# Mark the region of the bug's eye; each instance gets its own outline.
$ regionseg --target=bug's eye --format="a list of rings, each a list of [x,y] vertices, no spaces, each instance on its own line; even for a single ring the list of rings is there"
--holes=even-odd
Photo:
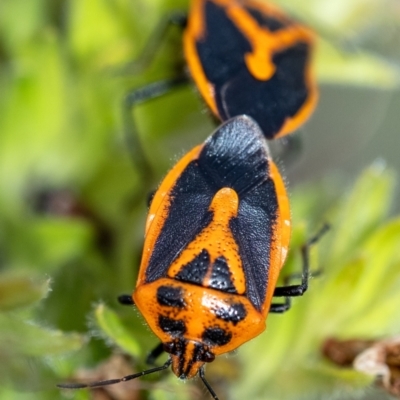
[[[179,343],[173,341],[171,342],[163,343],[163,345],[164,351],[168,353],[173,355],[180,356],[182,353],[182,345]]]
[[[207,351],[203,353],[201,357],[201,361],[208,362],[208,363],[214,361],[215,359],[215,355],[212,353],[208,351]]]
[[[176,346],[174,342],[170,342],[166,343],[163,343],[163,347],[165,352],[172,354],[174,354],[175,351],[176,353]]]

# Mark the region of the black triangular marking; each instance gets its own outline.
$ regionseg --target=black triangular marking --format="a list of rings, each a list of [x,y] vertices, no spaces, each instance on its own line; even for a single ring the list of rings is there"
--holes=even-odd
[[[232,275],[230,271],[225,257],[221,256],[216,259],[212,267],[212,272],[210,282],[210,287],[219,290],[230,293],[234,293],[237,294],[236,288],[233,284],[232,279]]]
[[[178,281],[179,280],[186,282],[190,282],[195,284],[202,285],[204,279],[208,269],[210,265],[210,256],[207,250],[203,249],[200,254],[195,257],[192,261],[183,266],[179,272],[175,277]]]

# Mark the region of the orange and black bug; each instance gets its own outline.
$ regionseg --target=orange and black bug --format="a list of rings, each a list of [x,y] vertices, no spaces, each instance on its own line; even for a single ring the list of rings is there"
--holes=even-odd
[[[170,26],[178,25],[183,28],[183,48],[189,74],[181,73],[176,77],[156,82],[131,92],[126,98],[126,118],[130,119],[131,107],[142,102],[162,95],[192,79],[213,114],[222,122],[239,115],[248,115],[258,123],[266,138],[272,139],[281,137],[295,130],[305,122],[315,108],[318,95],[311,60],[315,39],[313,33],[301,24],[290,18],[278,8],[268,3],[255,0],[192,0],[190,10],[187,16],[181,13],[170,14],[160,25],[141,59],[148,62],[150,52],[165,36],[165,32]],[[141,145],[137,141],[134,126],[128,136],[136,147],[135,158],[141,157],[138,151]],[[128,119],[127,126],[134,123]]]
[[[126,304],[135,304],[161,342],[150,354],[148,360],[152,362],[164,351],[170,354],[168,361],[162,366],[122,378],[85,384],[68,384],[59,386],[66,388],[92,387],[113,384],[172,367],[173,372],[181,379],[191,378],[198,374],[214,399],[219,399],[204,377],[204,364],[213,361],[216,356],[233,350],[260,334],[266,328],[266,319],[269,312],[283,312],[290,308],[290,296],[301,296],[308,288],[308,248],[316,238],[303,247],[303,268],[300,285],[276,287],[279,274],[287,255],[291,229],[289,202],[281,175],[270,157],[268,148],[260,127],[248,116],[239,116],[225,122],[204,143],[188,152],[167,175],[152,199],[146,224],[144,249],[136,288],[132,296],[121,296],[120,301]],[[272,303],[273,296],[285,297],[285,303]]]
[[[257,122],[268,139],[278,138],[295,130],[308,118],[316,105],[317,91],[310,60],[314,37],[310,30],[291,19],[275,6],[255,0],[193,0],[184,35],[184,52],[191,75],[204,99],[215,115],[221,120],[244,114],[251,116]]]

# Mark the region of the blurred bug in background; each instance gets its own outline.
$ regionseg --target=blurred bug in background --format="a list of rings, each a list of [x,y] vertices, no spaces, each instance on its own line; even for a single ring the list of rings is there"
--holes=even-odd
[[[183,31],[183,52],[188,67],[177,72],[175,77],[158,81],[134,90],[126,98],[125,118],[127,127],[127,144],[132,147],[133,157],[140,169],[146,171],[150,168],[141,151],[141,146],[134,122],[130,117],[132,107],[165,94],[183,84],[193,81],[206,104],[218,120],[224,121],[232,117],[245,114],[253,118],[260,126],[266,138],[271,139],[281,137],[294,131],[306,121],[314,109],[317,101],[317,90],[311,57],[315,39],[313,33],[303,25],[295,21],[271,3],[254,1],[195,0],[190,3],[189,13],[175,12],[167,15],[158,25],[138,60],[126,69],[147,65],[156,53],[170,27],[179,26]]]

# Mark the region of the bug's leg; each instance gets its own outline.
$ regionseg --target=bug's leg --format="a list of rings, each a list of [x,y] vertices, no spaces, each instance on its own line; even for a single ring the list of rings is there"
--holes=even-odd
[[[153,348],[147,356],[146,359],[146,363],[149,365],[155,365],[155,362],[160,355],[164,352],[164,348],[163,343],[159,343],[155,348]]]
[[[314,245],[327,231],[330,227],[326,223],[315,236],[310,239],[307,243],[303,245],[301,249],[303,266],[301,276],[298,274],[289,275],[285,280],[285,285],[280,287],[275,288],[273,296],[276,297],[285,297],[285,303],[271,303],[270,312],[275,313],[282,313],[290,309],[291,305],[291,297],[301,296],[307,291],[310,274],[309,269],[309,251],[312,245]],[[289,283],[294,279],[298,279],[301,278],[301,283],[296,285],[290,285]]]
[[[123,65],[115,71],[115,68],[113,73],[117,75],[126,74],[136,74],[146,69],[153,61],[162,45],[166,42],[166,38],[172,28],[176,27],[182,30],[186,27],[187,21],[187,13],[182,11],[173,11],[160,20],[152,32],[139,56],[134,60]]]
[[[205,386],[214,400],[219,400],[216,394],[208,382],[205,377],[204,370],[204,366],[202,366],[199,371],[199,375]]]
[[[134,165],[141,174],[145,182],[152,182],[152,169],[150,164],[147,159],[136,127],[134,115],[134,108],[140,104],[163,95],[184,84],[189,83],[188,75],[184,74],[175,78],[167,79],[151,83],[128,93],[124,98],[122,107],[123,113],[124,138],[130,154],[130,157]]]
[[[285,295],[285,299],[284,303],[272,303],[269,310],[269,313],[283,313],[287,311],[291,308],[291,301],[290,297],[286,296]]]
[[[65,389],[74,389],[91,388],[95,388],[119,383],[124,382],[141,377],[145,375],[151,374],[155,372],[161,371],[169,367],[171,363],[171,359],[168,359],[164,365],[147,370],[134,374],[125,376],[121,378],[106,380],[87,383],[74,383],[58,384],[57,387]]]
[[[123,135],[134,166],[141,175],[144,182],[151,182],[152,176],[152,171],[151,166],[146,157],[136,127],[134,115],[134,108],[139,104],[161,96],[169,92],[184,83],[188,82],[188,77],[180,65],[178,74],[174,78],[157,81],[136,89],[131,90],[124,98],[122,106],[123,114]],[[145,45],[139,57],[130,63],[126,64],[117,70],[114,74],[136,74],[148,67],[154,59],[157,54],[160,47],[164,43],[169,31],[174,27],[178,27],[182,30],[186,26],[187,18],[187,14],[180,11],[174,11],[160,21]]]
[[[133,295],[127,294],[123,294],[119,296],[118,297],[118,302],[123,305],[127,305],[131,306],[136,304],[134,302],[132,296]]]

